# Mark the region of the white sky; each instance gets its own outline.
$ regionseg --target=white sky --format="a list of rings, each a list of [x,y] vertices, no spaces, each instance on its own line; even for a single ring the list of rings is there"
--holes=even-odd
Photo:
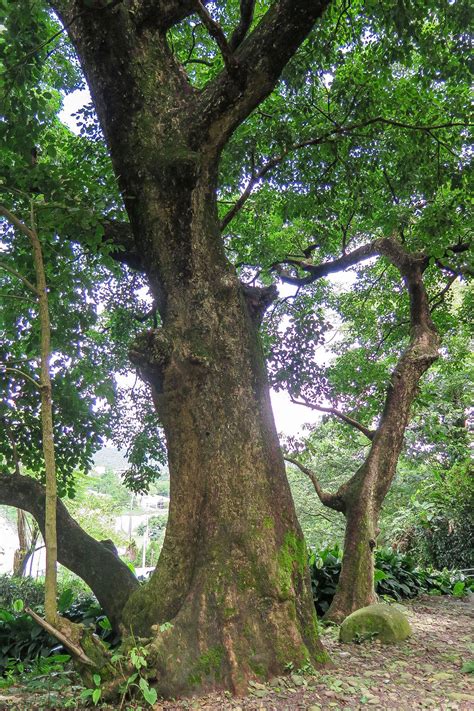
[[[305,424],[313,424],[321,420],[322,414],[291,403],[288,395],[284,392],[275,393],[272,389],[271,398],[277,430],[287,436],[297,436],[301,434]],[[75,133],[79,132],[72,114],[91,101],[89,91],[85,89],[76,91],[64,97],[63,108],[59,115],[60,120],[64,123]],[[338,284],[343,288],[349,288],[354,279],[354,275],[346,272],[332,276],[331,280]],[[282,296],[286,296],[293,292],[292,287],[285,285],[279,285],[279,291]],[[321,346],[321,360],[324,360],[328,352]]]

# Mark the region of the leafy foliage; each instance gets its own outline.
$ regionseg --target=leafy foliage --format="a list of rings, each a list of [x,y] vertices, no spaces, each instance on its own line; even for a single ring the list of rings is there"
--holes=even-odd
[[[474,546],[474,528],[472,520],[472,513],[474,502],[474,488],[472,479],[470,459],[455,465],[447,472],[431,470],[411,498],[409,506],[392,519],[390,528],[394,542],[400,550],[407,551],[421,563],[439,568],[468,568],[473,566],[472,553]]]
[[[24,611],[25,603],[41,614],[43,610],[44,584],[27,578],[9,578],[9,576],[0,576],[0,675],[13,668],[20,662],[23,666],[22,671],[30,671],[38,666],[40,657],[50,657],[63,649],[56,639],[47,633]],[[93,595],[84,593],[77,595],[69,588],[65,588],[58,599],[58,610],[60,614],[74,622],[93,627],[95,632],[102,639],[113,645],[118,643],[118,637],[112,631],[110,623]],[[25,595],[24,601],[20,595]]]
[[[26,605],[32,608],[42,605],[44,597],[44,584],[41,582],[29,577],[15,577],[6,574],[0,575],[0,608],[12,608],[14,601],[19,599],[23,600]]]

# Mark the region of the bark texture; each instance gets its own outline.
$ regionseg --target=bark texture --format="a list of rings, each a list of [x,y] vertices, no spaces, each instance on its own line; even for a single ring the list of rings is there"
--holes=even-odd
[[[373,551],[376,544],[378,518],[383,501],[392,483],[410,416],[410,410],[417,393],[421,377],[438,357],[439,338],[431,316],[429,303],[423,281],[423,273],[428,263],[426,255],[409,253],[395,237],[376,240],[353,251],[330,263],[315,265],[308,261],[289,261],[309,274],[305,278],[282,273],[283,280],[298,284],[307,283],[374,256],[383,256],[398,268],[408,293],[410,304],[410,340],[391,377],[382,414],[377,428],[374,432],[345,416],[341,418],[365,434],[372,442],[366,460],[350,480],[341,486],[337,493],[323,492],[314,474],[295,460],[289,459],[312,478],[315,489],[322,503],[345,514],[346,526],[342,567],[337,592],[324,618],[339,623],[352,612],[375,601]],[[341,417],[341,412],[332,409],[332,414]]]
[[[115,629],[117,629],[122,619],[123,608],[128,598],[138,587],[138,582],[127,566],[106,546],[91,537],[74,521],[61,501],[57,499],[58,562],[79,576],[90,586]],[[45,491],[42,485],[30,477],[13,474],[1,474],[0,475],[0,504],[17,507],[32,514],[39,526],[44,537],[45,531]]]
[[[325,662],[326,656],[318,639],[303,538],[294,511],[272,415],[257,327],[269,293],[244,291],[224,253],[217,211],[217,177],[220,152],[233,131],[272,90],[282,70],[329,2],[281,0],[273,4],[252,33],[246,36],[250,18],[244,17],[230,44],[202,8],[198,8],[224,55],[225,67],[201,92],[194,89],[167,44],[165,30],[196,9],[197,3],[139,3],[139,11],[131,13],[125,2],[94,11],[77,2],[54,2],[76,46],[109,147],[131,224],[134,250],[148,277],[161,317],[162,327],[144,333],[131,347],[130,358],[149,385],[168,440],[171,502],[166,536],[158,566],[149,583],[131,596],[124,610],[124,624],[135,634],[152,636],[159,693],[169,695],[219,687],[244,692],[249,676],[267,677],[284,671],[286,663]]]

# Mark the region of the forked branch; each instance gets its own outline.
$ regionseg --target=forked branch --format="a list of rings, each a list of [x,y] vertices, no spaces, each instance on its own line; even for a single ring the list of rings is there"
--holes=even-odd
[[[318,497],[323,504],[329,508],[344,513],[345,511],[345,504],[341,496],[324,491],[315,473],[296,459],[285,454],[284,459],[299,468],[311,481]]]
[[[239,46],[244,39],[252,23],[255,5],[255,0],[240,0],[240,20],[232,35],[229,43],[230,47],[233,51]]]

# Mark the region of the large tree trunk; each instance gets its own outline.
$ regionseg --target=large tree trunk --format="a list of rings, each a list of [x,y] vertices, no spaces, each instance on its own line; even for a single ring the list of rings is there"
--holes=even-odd
[[[173,695],[199,688],[221,686],[242,692],[250,675],[270,676],[282,672],[289,661],[300,667],[306,660],[316,663],[326,659],[318,639],[307,569],[305,544],[296,519],[270,406],[265,367],[258,337],[255,311],[251,313],[239,282],[228,267],[222,250],[215,247],[218,228],[211,176],[207,175],[181,203],[194,205],[183,226],[183,211],[169,232],[186,231],[181,241],[194,244],[189,253],[176,255],[168,267],[167,307],[164,313],[163,328],[146,333],[134,345],[130,355],[152,387],[155,402],[166,433],[169,457],[171,502],[167,529],[160,560],[149,584],[132,595],[124,611],[125,621],[135,634],[148,634],[153,626],[170,621],[173,627],[161,634],[155,626],[156,665],[161,693]]]
[[[410,416],[411,406],[417,394],[421,377],[438,357],[439,338],[431,316],[429,303],[423,281],[423,273],[428,260],[422,255],[409,255],[397,242],[388,240],[383,251],[401,271],[410,299],[411,335],[409,344],[400,359],[391,377],[383,412],[365,463],[348,483],[342,487],[340,494],[344,500],[347,523],[342,570],[336,594],[324,619],[340,622],[353,611],[375,602],[373,550],[375,546],[376,532],[380,509],[393,480]]]
[[[107,140],[133,231],[135,246],[157,302],[163,327],[144,334],[133,346],[130,356],[152,388],[154,401],[165,430],[169,456],[171,498],[169,520],[161,557],[151,581],[132,595],[124,610],[124,622],[135,635],[155,634],[155,663],[160,694],[174,694],[215,687],[244,691],[249,675],[265,678],[283,671],[287,663],[322,662],[327,658],[318,639],[303,540],[288,487],[270,406],[265,370],[256,327],[260,303],[269,295],[262,290],[247,298],[224,252],[217,211],[217,175],[221,150],[234,130],[271,91],[281,72],[328,3],[311,0],[282,0],[274,4],[241,46],[224,49],[225,68],[201,92],[193,88],[165,40],[168,28],[200,7],[200,3],[143,2],[134,14],[121,4],[102,11],[78,12],[80,5],[68,0],[59,0],[53,3],[67,25],[80,57]],[[158,627],[169,621],[166,631]]]
[[[383,502],[395,475],[412,404],[417,394],[421,377],[438,357],[439,337],[431,316],[430,306],[423,280],[423,274],[429,262],[427,255],[408,252],[395,237],[379,239],[345,254],[332,262],[314,265],[307,261],[297,264],[311,275],[303,278],[285,274],[283,279],[294,284],[305,284],[374,256],[382,255],[398,268],[408,293],[410,305],[410,338],[408,346],[402,354],[391,377],[378,427],[374,431],[334,408],[313,407],[333,414],[365,434],[372,441],[366,460],[349,481],[342,485],[336,493],[324,492],[313,472],[292,457],[287,458],[309,476],[322,503],[346,515],[346,529],[341,573],[336,593],[324,618],[338,623],[355,610],[370,604],[375,601],[373,551],[375,547],[378,517]]]

